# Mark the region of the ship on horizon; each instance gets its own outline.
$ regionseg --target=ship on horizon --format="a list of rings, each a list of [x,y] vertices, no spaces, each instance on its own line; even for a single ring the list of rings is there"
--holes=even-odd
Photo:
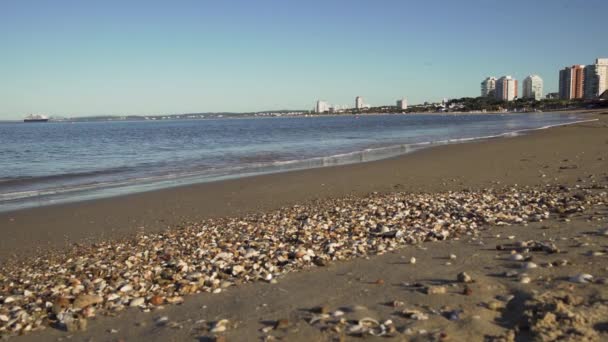
[[[23,121],[26,122],[46,122],[50,119],[47,116],[43,115],[33,114],[29,114],[31,115],[26,116]]]

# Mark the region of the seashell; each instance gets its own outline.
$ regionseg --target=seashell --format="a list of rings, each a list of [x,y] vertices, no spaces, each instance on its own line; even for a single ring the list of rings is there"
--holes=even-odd
[[[129,306],[134,307],[136,307],[141,306],[145,304],[145,299],[142,297],[137,297],[139,298],[135,298],[130,301]]]
[[[469,283],[473,282],[473,281],[472,277],[465,272],[459,272],[457,276],[457,281],[463,283]]]
[[[413,309],[406,309],[401,312],[401,313],[404,317],[416,320],[428,320],[429,316],[425,314],[420,311]]]
[[[133,288],[131,284],[127,284],[123,286],[119,289],[119,291],[124,293],[129,292],[133,290]]]
[[[588,283],[592,281],[593,280],[593,276],[589,274],[583,273],[582,273],[571,277],[570,280],[571,282],[578,283]]]
[[[229,322],[229,321],[225,319],[221,319],[223,320],[220,320],[215,323],[210,331],[212,333],[217,333],[224,332],[227,330],[227,326]]]
[[[515,261],[519,261],[524,260],[524,256],[520,254],[512,254],[509,258],[510,260]]]
[[[103,302],[103,298],[101,296],[95,295],[83,294],[85,295],[79,295],[74,301],[72,305],[75,309],[82,309],[89,306],[101,303]]]

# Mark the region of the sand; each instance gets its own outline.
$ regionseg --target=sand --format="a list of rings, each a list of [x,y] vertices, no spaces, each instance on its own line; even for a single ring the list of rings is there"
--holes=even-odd
[[[608,297],[607,286],[599,284],[574,284],[567,280],[577,273],[588,273],[600,278],[608,276],[606,256],[587,256],[589,250],[602,251],[608,244],[608,239],[590,234],[607,225],[607,207],[603,206],[572,218],[569,223],[557,218],[526,226],[493,227],[483,232],[481,239],[465,239],[423,244],[372,258],[333,263],[328,266],[287,275],[276,284],[258,283],[242,285],[216,295],[204,294],[188,297],[184,304],[146,313],[132,310],[115,318],[101,318],[91,321],[87,332],[74,334],[75,340],[204,340],[214,335],[207,331],[208,323],[226,318],[230,322],[226,334],[228,340],[250,340],[272,335],[290,340],[328,340],[340,337],[340,333],[307,323],[313,307],[325,304],[332,312],[342,307],[362,307],[344,316],[351,319],[364,314],[379,320],[392,319],[398,329],[397,339],[419,338],[425,340],[437,338],[443,333],[451,340],[483,340],[483,336],[501,336],[523,324],[526,301],[537,290],[568,291],[589,301]],[[374,191],[432,192],[450,190],[498,188],[515,184],[541,186],[545,184],[588,185],[592,182],[602,185],[608,184],[608,115],[594,114],[600,121],[540,131],[524,136],[437,147],[397,158],[369,163],[271,175],[157,191],[115,198],[5,213],[0,216],[4,235],[0,247],[2,257],[36,255],[38,249],[61,248],[71,243],[129,236],[142,227],[151,232],[186,220],[193,221],[215,216],[234,216],[322,198],[361,195]],[[514,267],[514,262],[508,260],[509,250],[497,251],[495,245],[527,240],[543,240],[553,236],[563,252],[558,256],[532,252],[536,264],[567,258],[571,265],[530,270],[532,282],[525,285],[501,274]],[[45,340],[67,338],[68,333],[54,329],[46,329],[14,340]],[[496,295],[516,295],[505,310],[490,310],[485,307]],[[429,320],[414,322],[396,313],[406,308],[413,308],[429,313]],[[445,284],[448,293],[443,295],[427,295],[411,285],[417,283],[426,285]],[[477,282],[470,284],[471,296],[462,295],[463,285],[455,283],[456,274],[462,271],[469,273]],[[268,323],[287,318],[286,329],[261,331]],[[606,322],[600,320],[590,325],[596,334],[605,334]],[[447,320],[443,314],[463,309],[458,321]],[[394,301],[405,302],[405,307],[396,308],[385,304]],[[170,321],[160,326],[154,322],[163,315]],[[531,332],[517,331],[518,338],[524,340]],[[413,255],[417,260],[416,265],[407,263]]]

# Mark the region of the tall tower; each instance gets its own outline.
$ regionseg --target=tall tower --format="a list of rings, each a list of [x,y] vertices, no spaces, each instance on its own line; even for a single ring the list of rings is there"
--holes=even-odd
[[[489,97],[494,96],[496,85],[496,80],[498,80],[494,77],[492,76],[485,79],[485,80],[481,82],[481,96],[484,97]]]
[[[559,93],[561,99],[582,99],[584,96],[585,70],[585,66],[581,65],[572,65],[574,66],[563,68],[565,69],[560,70],[559,79]]]
[[[329,105],[326,101],[318,100],[316,104],[315,111],[317,113],[324,113],[328,111],[329,111]]]
[[[363,98],[361,96],[357,96],[355,100],[355,108],[358,109],[363,109],[364,105]]]
[[[503,101],[511,101],[518,97],[518,82],[510,76],[504,76],[497,80],[496,79],[495,98]]]
[[[524,79],[523,84],[523,98],[529,98],[537,100],[541,100],[543,95],[543,81],[541,77],[537,75],[530,75]]]
[[[397,99],[396,104],[398,109],[402,110],[406,110],[408,108],[407,99],[405,98],[402,99],[398,100]]]
[[[589,99],[593,99],[599,96],[608,89],[608,58],[599,58],[595,60],[595,64],[589,65],[585,67],[584,84],[584,98]]]

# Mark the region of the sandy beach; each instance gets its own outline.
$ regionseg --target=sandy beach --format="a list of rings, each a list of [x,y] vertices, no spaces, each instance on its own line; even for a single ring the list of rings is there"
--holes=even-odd
[[[18,318],[25,321],[46,310],[49,317],[40,319],[40,331],[23,331],[27,323],[19,327],[15,341],[79,340],[86,341],[191,341],[217,340],[242,341],[279,339],[289,341],[373,339],[452,341],[468,340],[516,341],[567,338],[596,341],[608,338],[608,262],[608,114],[604,110],[583,114],[594,121],[537,131],[521,136],[441,146],[382,161],[267,175],[167,189],[105,199],[0,213],[0,258],[4,265],[0,272],[0,323]],[[96,255],[116,256],[103,289],[95,279],[93,262],[76,263],[79,255],[90,259]],[[42,267],[64,264],[67,269],[52,286],[24,294],[30,283],[20,281],[29,276],[49,284],[55,280]],[[209,259],[213,267],[190,263],[180,267],[179,249],[203,252],[197,261]],[[234,262],[250,259],[262,266],[263,272],[252,266],[236,271]],[[259,247],[250,237],[253,231],[282,233],[261,239]],[[142,248],[157,251],[156,257],[126,257]],[[329,249],[315,242],[340,240],[343,235],[350,239]],[[146,268],[144,259],[172,270],[170,277],[160,269]],[[0,336],[9,336],[17,321],[0,327]],[[85,294],[97,296],[85,305],[77,300]],[[125,299],[108,299],[112,287]],[[16,269],[40,271],[17,276]],[[132,283],[116,281],[117,276],[134,279]],[[266,248],[282,252],[265,256]],[[350,207],[358,209],[350,213],[337,210]],[[179,237],[165,246],[162,241]],[[360,224],[360,235],[352,232]],[[168,245],[179,251],[167,252]],[[126,248],[113,250],[119,243]]]

